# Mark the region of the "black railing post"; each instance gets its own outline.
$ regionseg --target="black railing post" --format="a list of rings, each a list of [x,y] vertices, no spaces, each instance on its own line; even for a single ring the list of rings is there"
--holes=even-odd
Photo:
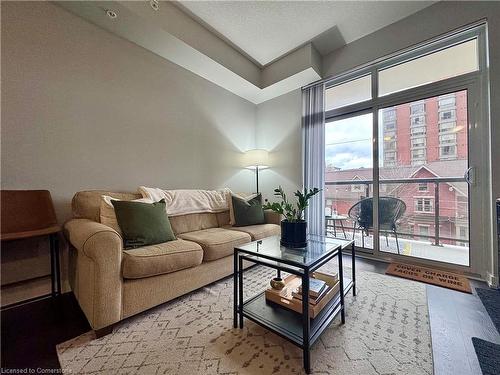
[[[366,188],[365,190],[367,199],[369,196],[370,198],[370,185],[368,184],[366,184]]]
[[[439,183],[437,180],[434,184],[434,215],[435,232],[434,236],[435,246],[440,246],[440,242],[439,235],[440,237],[439,222],[439,210],[440,206],[439,201]]]

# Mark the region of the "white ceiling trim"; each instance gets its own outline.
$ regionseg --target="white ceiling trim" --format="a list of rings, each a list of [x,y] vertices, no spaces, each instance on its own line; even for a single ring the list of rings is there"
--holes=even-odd
[[[235,72],[166,31],[156,23],[139,15],[126,5],[115,1],[101,2],[75,1],[58,1],[59,5],[73,13],[170,61],[251,102],[257,104],[281,95],[308,84],[321,78],[319,72],[313,68],[313,57],[307,58],[307,51],[301,54],[301,58],[298,63],[289,65],[288,76],[278,80],[269,80],[269,85],[262,88],[251,82]],[[106,14],[106,9],[111,9],[119,15],[116,19],[110,19]]]

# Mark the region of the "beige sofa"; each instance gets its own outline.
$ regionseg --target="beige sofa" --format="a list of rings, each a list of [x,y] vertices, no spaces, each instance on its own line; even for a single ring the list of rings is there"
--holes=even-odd
[[[113,324],[121,320],[187,293],[232,274],[233,270],[233,251],[235,246],[280,233],[280,216],[271,212],[266,212],[266,224],[237,228],[229,226],[229,211],[218,213],[189,214],[170,218],[172,227],[177,237],[175,241],[124,251],[122,238],[117,231],[99,222],[101,195],[108,195],[115,198],[128,200],[140,198],[139,194],[101,191],[82,191],[75,195],[72,202],[73,218],[65,224],[65,234],[70,244],[70,267],[69,276],[72,289],[91,326],[99,335],[109,332]]]

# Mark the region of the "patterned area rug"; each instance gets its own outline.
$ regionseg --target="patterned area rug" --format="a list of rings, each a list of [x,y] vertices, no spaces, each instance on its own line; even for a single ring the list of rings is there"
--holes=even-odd
[[[232,277],[221,281],[120,323],[111,335],[98,339],[90,332],[57,346],[59,360],[63,370],[74,373],[138,374],[303,374],[301,349],[246,319],[244,330],[232,328]],[[351,292],[347,298],[346,325],[341,325],[338,317],[314,345],[311,355],[313,374],[432,374],[433,369],[431,344],[425,285],[411,281],[368,272],[357,272],[358,295],[354,298]],[[255,267],[246,271],[245,284],[246,291],[251,295],[263,290],[275,272],[267,268]]]

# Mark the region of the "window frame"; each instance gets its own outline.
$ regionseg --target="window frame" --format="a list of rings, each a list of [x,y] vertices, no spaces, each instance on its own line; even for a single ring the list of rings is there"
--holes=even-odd
[[[372,83],[372,99],[331,110],[325,111],[325,120],[343,116],[348,116],[361,111],[381,110],[387,108],[394,107],[401,103],[417,102],[430,97],[447,95],[467,88],[469,83],[477,82],[487,70],[486,54],[482,52],[486,49],[485,43],[486,25],[485,21],[480,21],[465,27],[461,30],[455,30],[444,36],[432,41],[422,43],[416,46],[412,46],[340,74],[323,80],[326,89],[345,83],[367,75],[371,75]],[[466,42],[473,39],[478,39],[478,70],[453,77],[397,92],[383,96],[378,96],[378,72],[390,67]],[[316,82],[303,87],[315,86]]]
[[[489,110],[488,51],[487,31],[488,26],[486,20],[480,20],[461,28],[453,30],[436,38],[395,52],[321,81],[327,87],[371,73],[372,83],[372,99],[324,113],[325,119],[331,120],[369,112],[373,113],[373,140],[372,157],[374,161],[373,168],[373,207],[374,211],[373,226],[373,254],[383,259],[392,259],[390,255],[382,251],[380,245],[381,241],[377,214],[380,194],[379,189],[381,181],[379,169],[383,167],[381,163],[382,154],[380,140],[384,133],[378,131],[383,125],[383,120],[379,115],[379,111],[402,104],[466,90],[477,97],[483,98],[469,120],[479,122],[482,127],[473,128],[474,134],[481,135],[491,132]],[[378,71],[390,66],[399,64],[418,57],[465,42],[471,39],[477,39],[478,70],[383,96],[378,97]],[[492,225],[492,210],[487,214],[477,208],[486,203],[481,199],[492,199],[491,193],[486,186],[491,183],[490,148],[488,144],[475,159],[480,158],[486,164],[478,164],[478,171],[483,177],[481,186],[470,199],[479,199],[472,210],[469,200],[469,216],[472,223],[483,223],[482,227]],[[475,272],[483,276],[491,263],[485,261],[492,254],[475,252],[476,256],[472,256],[472,246],[469,250],[469,262],[465,265],[452,265],[457,269],[466,272]],[[496,248],[493,231],[489,230],[481,232],[475,231],[476,235],[470,237],[470,243],[476,243],[476,249]],[[433,265],[442,265],[442,262],[421,258],[422,262]],[[317,85],[318,81],[304,87]],[[469,131],[473,131],[468,123]],[[473,106],[471,100],[468,106]],[[495,252],[494,259],[498,258]],[[477,142],[473,143],[477,147]]]

